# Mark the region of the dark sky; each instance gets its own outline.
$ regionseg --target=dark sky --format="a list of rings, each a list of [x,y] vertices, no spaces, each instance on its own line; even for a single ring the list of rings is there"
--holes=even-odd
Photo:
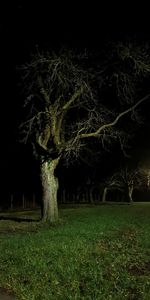
[[[19,105],[19,101],[17,93],[17,85],[15,75],[15,69],[18,64],[24,62],[29,56],[36,46],[44,47],[48,46],[54,48],[64,44],[69,46],[81,48],[85,47],[96,48],[100,48],[105,40],[112,39],[123,38],[127,36],[138,36],[139,39],[144,39],[145,37],[150,40],[150,33],[149,18],[148,14],[149,10],[146,6],[137,3],[132,5],[122,1],[119,4],[114,1],[83,1],[78,2],[76,1],[61,1],[10,1],[1,1],[0,8],[0,26],[1,46],[0,50],[1,58],[1,93],[0,91],[2,109],[1,112],[1,134],[3,142],[1,148],[1,165],[4,171],[6,164],[9,169],[8,161],[13,160],[13,170],[17,157],[19,165],[22,160],[26,163],[26,153],[20,156],[20,147],[16,142],[16,124],[20,114]]]
[[[4,41],[9,43],[9,49],[14,49],[20,57],[19,49],[22,47],[25,52],[26,47],[30,44],[47,42],[52,44],[64,42],[69,43],[78,44],[82,43],[89,44],[93,43],[100,44],[102,39],[108,36],[119,36],[121,37],[126,34],[135,34],[133,33],[144,35],[149,33],[149,24],[148,11],[146,6],[137,3],[132,5],[127,2],[120,1],[120,5],[114,1],[80,1],[80,4],[76,1],[23,1],[25,0],[11,1],[1,1],[0,19],[1,17],[1,30]]]
[[[7,65],[11,64],[15,64],[23,60],[32,50],[37,45],[41,45],[48,44],[52,47],[58,46],[62,44],[67,44],[76,47],[101,47],[101,45],[105,39],[123,37],[127,35],[149,36],[149,18],[148,14],[149,10],[144,4],[138,3],[132,5],[125,1],[120,1],[120,4],[114,1],[79,1],[49,1],[19,0],[11,1],[6,0],[0,2],[0,17],[1,51],[6,60]]]

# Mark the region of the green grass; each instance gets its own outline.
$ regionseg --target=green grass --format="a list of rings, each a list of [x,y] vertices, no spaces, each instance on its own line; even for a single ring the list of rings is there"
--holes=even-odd
[[[43,225],[39,222],[29,223],[0,220],[0,286],[14,291],[19,300],[52,300],[50,299],[71,300],[81,299],[90,300],[121,300],[150,300],[150,203],[138,203],[133,205],[108,205],[91,207],[85,207],[60,209],[60,223],[50,226],[49,224]],[[29,217],[29,212],[23,213],[10,213],[13,216]],[[38,212],[34,212],[34,216],[30,211],[30,217],[36,219],[40,218]]]

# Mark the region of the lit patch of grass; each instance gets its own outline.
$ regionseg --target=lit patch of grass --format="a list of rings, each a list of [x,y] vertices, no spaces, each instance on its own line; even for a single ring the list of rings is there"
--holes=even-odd
[[[150,204],[140,205],[130,205],[101,206],[70,209],[64,209],[60,211],[60,222],[52,226],[48,224],[44,225],[38,222],[28,223],[19,223],[11,221],[0,221],[0,285],[14,291],[20,300],[49,300],[53,299],[68,300],[82,299],[87,300],[95,299],[132,300],[150,300],[150,225],[149,221],[150,215]],[[7,228],[7,233],[3,231]]]

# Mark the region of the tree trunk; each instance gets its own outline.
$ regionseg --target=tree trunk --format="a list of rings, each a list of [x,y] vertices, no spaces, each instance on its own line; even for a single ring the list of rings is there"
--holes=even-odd
[[[44,162],[41,166],[41,178],[43,191],[42,202],[43,206],[42,211],[42,219],[43,221],[47,221],[54,222],[58,220],[58,209],[57,198],[58,184],[58,180],[55,176],[55,171],[58,164],[60,158],[56,158],[56,159],[49,161]]]
[[[94,203],[93,194],[93,187],[91,187],[89,191],[89,201],[92,205]]]
[[[102,201],[104,204],[106,202],[107,188],[108,187],[105,187],[103,192]]]
[[[133,184],[132,184],[128,186],[128,192],[129,202],[132,203],[133,201],[132,195],[133,193]]]

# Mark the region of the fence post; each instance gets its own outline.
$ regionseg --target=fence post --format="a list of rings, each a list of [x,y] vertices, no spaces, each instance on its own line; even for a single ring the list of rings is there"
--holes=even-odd
[[[66,198],[66,192],[64,188],[62,195],[62,202],[65,203],[66,201],[65,202]]]
[[[13,209],[13,194],[11,194],[11,201],[10,206],[11,204],[11,209]]]
[[[25,201],[24,192],[22,198],[22,204],[24,210],[25,208]]]
[[[32,203],[34,209],[35,207],[35,194],[33,192],[33,205]]]

